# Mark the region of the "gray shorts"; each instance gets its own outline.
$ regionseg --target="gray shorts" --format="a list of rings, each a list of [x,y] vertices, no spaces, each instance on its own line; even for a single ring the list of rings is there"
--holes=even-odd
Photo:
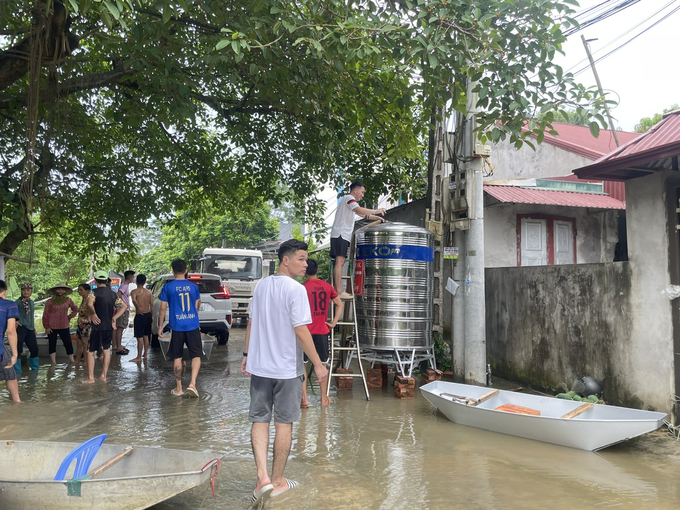
[[[300,376],[293,379],[271,379],[252,375],[250,389],[250,404],[249,421],[255,423],[270,423],[272,416],[272,407],[274,410],[274,422],[283,424],[292,423],[299,420],[304,376]]]

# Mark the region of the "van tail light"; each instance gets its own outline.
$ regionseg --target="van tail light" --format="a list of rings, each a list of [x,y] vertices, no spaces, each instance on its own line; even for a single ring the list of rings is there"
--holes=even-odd
[[[230,299],[230,295],[226,286],[222,286],[222,292],[220,293],[215,294],[211,294],[211,297],[217,300],[224,299]]]
[[[227,314],[226,319],[229,325],[233,324],[232,323],[232,315],[228,315]]]

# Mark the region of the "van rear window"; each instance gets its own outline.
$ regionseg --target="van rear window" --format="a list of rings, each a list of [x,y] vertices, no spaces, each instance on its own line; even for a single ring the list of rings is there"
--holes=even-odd
[[[205,294],[218,293],[222,291],[221,281],[217,279],[195,279],[189,278],[189,282],[190,281],[198,286],[200,293]]]

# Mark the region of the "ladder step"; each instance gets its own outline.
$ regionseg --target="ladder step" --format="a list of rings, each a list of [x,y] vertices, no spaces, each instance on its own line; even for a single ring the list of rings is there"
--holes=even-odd
[[[356,347],[334,347],[332,348],[336,351],[356,351],[359,349]]]
[[[335,325],[344,326],[355,326],[355,323],[353,322],[339,322]]]
[[[346,373],[333,373],[332,372],[331,377],[362,377],[362,375],[361,373],[357,374],[350,373],[344,374]]]

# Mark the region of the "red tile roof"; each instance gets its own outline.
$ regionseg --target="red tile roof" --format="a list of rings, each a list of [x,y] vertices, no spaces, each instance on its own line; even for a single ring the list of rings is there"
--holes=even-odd
[[[553,127],[558,133],[558,137],[548,134],[545,135],[543,142],[563,149],[590,159],[595,160],[617,148],[611,130],[601,130],[598,138],[593,137],[588,127],[558,123],[553,122]],[[625,144],[639,137],[640,133],[632,133],[621,131],[617,131],[617,135],[621,144]]]
[[[639,137],[628,142],[590,165],[575,170],[574,172],[579,178],[588,179],[596,178],[614,180],[627,180],[639,177],[665,169],[678,169],[678,156],[680,156],[680,109],[666,114],[664,119]]]
[[[507,203],[519,203],[591,208],[606,209],[625,209],[625,203],[607,195],[565,191],[559,191],[511,186],[484,185],[484,192],[502,202]]]

